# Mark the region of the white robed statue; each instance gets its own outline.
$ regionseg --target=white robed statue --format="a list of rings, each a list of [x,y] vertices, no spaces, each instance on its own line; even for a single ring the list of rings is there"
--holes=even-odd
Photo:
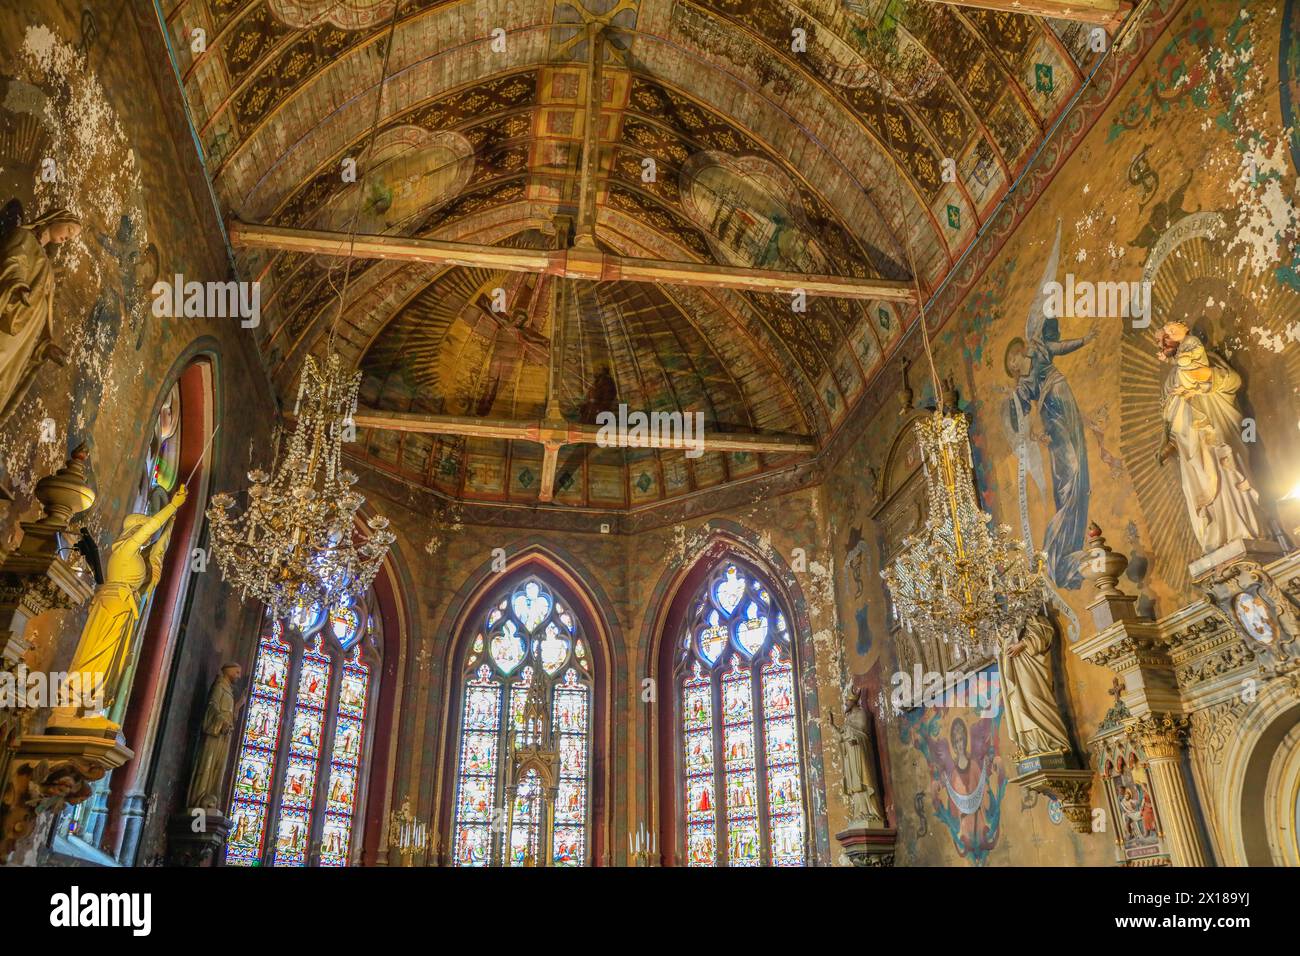
[[[843,764],[842,788],[849,806],[851,825],[884,828],[885,821],[878,795],[875,770],[876,755],[871,717],[862,705],[858,692],[853,687],[846,687],[843,694],[844,720],[842,725],[836,725],[832,715],[829,725],[838,738]]]
[[[65,355],[53,342],[52,322],[55,280],[51,256],[59,244],[80,235],[81,225],[77,217],[60,207],[49,212],[27,225],[16,225],[0,241],[0,419],[4,418],[24,396],[41,364],[48,359],[62,365]]]
[[[1220,357],[1207,349],[1182,321],[1170,321],[1159,334],[1160,357],[1172,365],[1163,387],[1163,412],[1166,439],[1156,459],[1161,462],[1177,456],[1183,491],[1193,529],[1204,553],[1209,553],[1236,539],[1259,539],[1264,525],[1260,512],[1258,493],[1250,478],[1242,432],[1243,416],[1235,402],[1242,378]]]
[[[1047,754],[1067,753],[1072,749],[1054,692],[1051,652],[1056,629],[1045,615],[1030,616],[1018,637],[1004,643],[999,664],[1006,705],[1012,725],[1012,734],[1020,751],[1017,758]]]

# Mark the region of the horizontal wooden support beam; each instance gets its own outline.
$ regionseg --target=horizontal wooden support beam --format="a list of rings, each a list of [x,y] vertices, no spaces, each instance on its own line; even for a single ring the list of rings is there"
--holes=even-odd
[[[1112,27],[1116,27],[1131,8],[1131,3],[1126,0],[929,0],[929,2],[961,7],[967,7],[1078,21]]]
[[[508,419],[392,412],[365,409],[358,412],[353,419],[357,427],[420,433],[531,441],[553,448],[570,444],[589,444],[607,447],[626,447],[691,450],[695,446],[704,451],[736,451],[777,454],[811,454],[817,451],[816,441],[809,437],[784,433],[723,433],[704,431],[697,446],[694,431],[690,444],[684,443],[679,437],[651,434],[639,439],[631,439],[626,435],[602,433],[601,426],[552,420],[524,421]]]
[[[628,281],[789,294],[799,289],[809,295],[915,303],[915,286],[905,281],[797,273],[723,265],[648,259],[605,254],[596,249],[536,250],[387,235],[349,235],[345,233],[233,222],[227,227],[232,245],[238,248],[256,248],[332,256],[386,259],[545,274],[590,281]]]

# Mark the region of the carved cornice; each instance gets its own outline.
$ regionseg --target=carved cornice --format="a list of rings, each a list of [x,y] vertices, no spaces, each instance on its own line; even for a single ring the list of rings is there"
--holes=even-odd
[[[1165,640],[1173,661],[1178,666],[1190,658],[1238,640],[1233,627],[1217,608],[1207,602],[1199,602],[1188,609],[1199,613],[1199,617],[1167,636]]]
[[[14,606],[22,609],[30,618],[51,610],[67,610],[79,605],[54,580],[47,576],[29,578],[6,574],[0,580],[0,605]]]
[[[1255,654],[1238,640],[1235,635],[1229,634],[1233,641],[1214,653],[1198,657],[1195,661],[1177,669],[1176,678],[1181,688],[1186,691],[1206,682],[1230,673],[1252,664],[1255,660]]]
[[[1116,672],[1121,672],[1142,665],[1169,664],[1169,645],[1157,626],[1151,623],[1121,621],[1074,645],[1074,651],[1083,659]]]

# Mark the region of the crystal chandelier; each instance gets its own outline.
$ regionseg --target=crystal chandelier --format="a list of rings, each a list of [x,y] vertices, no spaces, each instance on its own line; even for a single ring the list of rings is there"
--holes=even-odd
[[[259,469],[249,472],[248,508],[232,516],[233,497],[226,493],[214,495],[207,514],[211,526],[212,552],[225,578],[238,588],[245,599],[251,596],[263,602],[275,617],[284,617],[303,607],[329,607],[360,598],[373,581],[395,536],[387,530],[388,520],[378,515],[367,520],[368,536],[358,531],[356,517],[364,498],[353,490],[358,475],[341,467],[342,444],[352,425],[361,373],[345,374],[339,355],[331,350],[323,368],[310,356],[305,360],[295,410],[296,422],[285,453],[271,474]]]
[[[990,652],[997,648],[1000,636],[1017,634],[1027,618],[1045,603],[1041,574],[1044,554],[1030,551],[1007,525],[992,526],[992,517],[978,506],[972,471],[972,457],[965,415],[942,406],[932,414],[918,421],[916,427],[928,497],[928,517],[920,533],[908,536],[892,565],[881,572],[905,628],[933,646],[942,642],[955,643],[972,656]]]

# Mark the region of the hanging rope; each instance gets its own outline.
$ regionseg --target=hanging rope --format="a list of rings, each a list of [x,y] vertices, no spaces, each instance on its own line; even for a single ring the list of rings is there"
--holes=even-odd
[[[344,310],[349,283],[355,245],[356,226],[365,196],[364,174],[357,185],[357,196],[348,230],[349,240],[344,279],[339,296],[338,308],[331,326],[327,342],[327,354],[334,352],[338,326]],[[372,156],[380,118],[384,91],[395,34],[395,29],[401,4],[396,2],[390,21],[373,117],[366,149],[362,152],[362,156]]]
[[[930,373],[937,409],[942,414],[943,408],[942,388],[935,364],[929,335],[925,307],[925,298],[923,294],[911,244],[910,235],[905,223],[902,238],[916,295],[923,347]],[[887,145],[891,159],[897,164],[901,165],[895,156],[887,103],[883,114]],[[894,179],[894,190],[901,216],[903,213],[903,198],[897,175]],[[897,85],[892,88],[898,93]],[[901,102],[902,96],[896,98]]]

